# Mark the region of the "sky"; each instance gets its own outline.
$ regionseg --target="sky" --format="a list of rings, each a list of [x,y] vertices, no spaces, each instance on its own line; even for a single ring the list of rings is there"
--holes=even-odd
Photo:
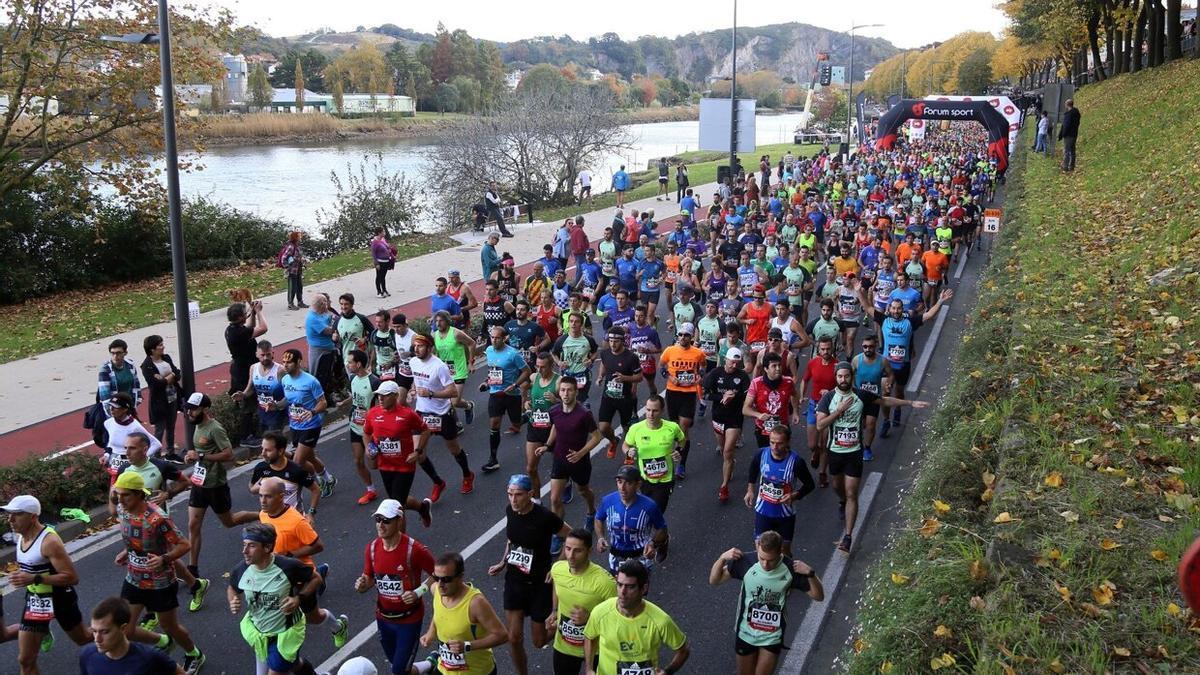
[[[474,37],[505,42],[541,35],[569,35],[579,41],[613,31],[626,40],[647,34],[670,38],[685,34],[725,28],[732,23],[733,0],[702,0],[681,11],[679,2],[645,2],[641,0],[607,0],[579,3],[568,0],[462,0],[392,3],[369,0],[347,0],[335,4],[325,0],[199,0],[198,4],[232,9],[241,23],[254,25],[276,37],[300,35],[326,26],[341,32],[388,23],[432,34],[440,20],[449,30],[464,29]],[[793,21],[843,31],[856,24],[886,24],[879,28],[863,28],[855,34],[888,39],[898,47],[911,48],[946,39],[965,30],[987,30],[999,36],[1007,22],[1003,14],[993,6],[996,0],[907,0],[903,5],[893,0],[859,0],[776,4],[742,0],[739,5],[738,25],[755,26]],[[794,12],[778,12],[779,6],[795,6]]]

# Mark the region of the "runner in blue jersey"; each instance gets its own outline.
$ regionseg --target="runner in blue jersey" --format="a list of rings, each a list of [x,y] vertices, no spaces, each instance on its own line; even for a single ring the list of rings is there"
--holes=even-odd
[[[251,365],[247,385],[243,391],[233,392],[233,398],[239,402],[250,395],[255,397],[260,422],[261,432],[282,430],[287,421],[287,417],[277,402],[284,400],[282,381],[284,368],[273,360],[273,346],[269,341],[261,340],[257,343],[256,354],[259,363]]]
[[[284,375],[281,379],[285,399],[275,404],[281,409],[286,409],[295,449],[293,458],[296,463],[313,474],[321,488],[323,497],[330,497],[337,482],[316,454],[316,446],[322,430],[323,414],[329,405],[322,387],[315,377],[302,369],[303,359],[299,349],[287,349],[283,355]]]
[[[628,331],[634,321],[635,313],[635,308],[630,302],[631,294],[623,288],[617,291],[616,297],[617,303],[614,308],[607,310],[604,321],[604,326],[606,330],[615,327],[619,327]]]
[[[922,295],[920,289],[910,286],[908,275],[902,271],[898,271],[895,276],[896,286],[888,296],[888,302],[895,300],[901,300],[903,307],[904,313],[910,313],[921,309],[923,305]]]
[[[618,470],[616,478],[617,491],[604,496],[598,508],[594,522],[597,539],[596,545],[599,552],[609,554],[609,569],[614,575],[623,561],[639,558],[648,568],[656,559],[660,563],[665,559],[668,537],[667,522],[654,500],[640,492],[642,477],[637,467],[633,465],[624,465]]]
[[[745,504],[755,512],[754,534],[756,539],[766,531],[777,531],[783,539],[784,554],[791,556],[791,544],[795,530],[795,514],[794,503],[814,490],[816,485],[804,460],[794,451],[789,448],[791,433],[787,426],[777,426],[770,433],[768,447],[761,448],[757,458],[750,463],[747,490],[744,498]]]
[[[883,254],[879,259],[879,266],[873,283],[868,294],[872,302],[873,318],[877,333],[885,317],[888,302],[890,301],[891,293],[897,286],[896,277],[893,260],[889,255]]]
[[[646,249],[646,258],[642,263],[638,274],[639,284],[639,301],[647,306],[649,318],[652,324],[657,324],[657,317],[656,308],[660,298],[666,267],[657,257],[655,248],[649,245]]]
[[[595,249],[588,248],[585,254],[585,261],[578,268],[578,280],[575,288],[590,308],[594,307],[602,279],[601,266],[595,261],[596,255]]]
[[[867,334],[862,341],[862,352],[854,357],[851,362],[854,374],[854,387],[877,396],[882,396],[889,390],[893,375],[890,362],[878,354],[878,338],[871,334]],[[871,444],[875,435],[876,425],[881,409],[877,401],[864,407],[863,461],[873,461]]]
[[[622,252],[622,256],[615,261],[615,265],[618,284],[622,290],[628,292],[631,298],[636,298],[638,287],[638,275],[640,268],[641,262],[633,258],[634,251],[633,247],[626,247]]]
[[[531,369],[520,351],[508,344],[509,333],[504,326],[491,326],[490,344],[485,351],[487,370],[485,382],[481,383],[480,389],[489,391],[488,405],[489,423],[489,460],[482,466],[482,470],[489,473],[500,468],[497,455],[501,439],[500,429],[503,415],[507,414],[510,421],[509,434],[519,433],[523,416],[522,397],[524,384],[530,377]]]
[[[753,290],[756,285],[767,281],[765,273],[758,268],[751,264],[749,251],[743,251],[740,255],[737,271],[737,277],[740,295],[744,300],[749,301],[752,297],[754,292]]]
[[[883,350],[883,354],[888,361],[893,374],[891,396],[898,399],[904,399],[904,389],[911,376],[911,363],[914,333],[924,322],[933,318],[953,295],[952,289],[944,289],[935,304],[927,312],[906,311],[902,300],[894,297],[890,303],[888,315],[881,326]],[[900,424],[900,411],[897,407],[892,412],[891,420],[885,419],[881,432],[885,438],[888,434],[891,426]]]
[[[509,335],[508,344],[520,351],[527,364],[534,362],[536,355],[549,347],[550,341],[544,329],[537,322],[529,319],[530,305],[526,299],[520,299],[515,306],[515,318],[508,321],[504,326]]]

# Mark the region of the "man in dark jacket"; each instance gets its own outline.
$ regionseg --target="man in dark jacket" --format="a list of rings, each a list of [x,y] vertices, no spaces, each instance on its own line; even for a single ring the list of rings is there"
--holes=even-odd
[[[1076,152],[1076,144],[1081,118],[1080,112],[1075,108],[1073,99],[1066,99],[1066,109],[1057,139],[1063,140],[1063,147],[1064,153],[1062,167],[1063,171],[1071,171],[1075,168]]]

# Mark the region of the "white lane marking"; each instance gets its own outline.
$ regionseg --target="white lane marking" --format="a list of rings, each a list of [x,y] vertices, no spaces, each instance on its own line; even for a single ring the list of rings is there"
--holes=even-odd
[[[965,252],[961,255],[954,277],[956,280],[960,279],[963,273],[968,256]]]
[[[803,672],[809,655],[819,635],[839,589],[847,568],[849,557],[835,550],[822,573],[821,580],[826,592],[825,600],[820,603],[810,603],[804,618],[793,639],[789,651],[778,672],[782,675],[794,675]],[[866,520],[882,479],[882,473],[874,472],[869,474],[860,493],[859,502],[859,517],[851,536],[857,541],[861,529]]]
[[[344,661],[348,659],[371,638],[378,632],[376,621],[371,621],[345,645],[314,669],[319,673],[331,672]],[[506,525],[506,518],[501,518],[487,530],[464,548],[460,553],[465,561],[480,550],[496,536],[504,530]],[[608,439],[602,439],[600,443],[591,451],[590,456],[594,456],[608,447],[609,443]],[[542,486],[540,495],[544,500],[550,489],[550,481],[546,481]]]
[[[912,377],[904,390],[906,395],[910,397],[918,391],[935,348],[938,342],[946,320],[950,312],[951,305],[945,304],[940,311],[931,334],[925,344],[921,355]]]

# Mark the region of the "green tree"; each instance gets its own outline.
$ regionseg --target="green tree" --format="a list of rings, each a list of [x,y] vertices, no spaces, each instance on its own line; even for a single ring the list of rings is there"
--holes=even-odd
[[[437,83],[447,82],[452,76],[454,72],[454,53],[452,39],[443,24],[439,22],[437,27],[436,42],[430,55],[430,59],[427,63],[430,69],[432,80]]]
[[[212,82],[209,99],[209,108],[212,113],[217,114],[221,114],[225,112],[228,101],[228,97],[226,80],[224,76],[219,76]]]
[[[957,93],[965,95],[977,95],[985,93],[986,88],[992,83],[993,77],[990,56],[986,50],[980,49],[973,52],[959,65],[957,75]]]
[[[315,49],[310,48],[305,50],[294,49],[284,54],[281,58],[279,64],[270,78],[273,88],[287,88],[293,85],[292,76],[295,71],[295,64],[300,63],[306,76],[306,87],[313,92],[322,93],[328,92],[323,73],[330,60],[325,54]]]
[[[480,83],[473,78],[465,75],[458,75],[449,82],[454,86],[458,93],[458,101],[457,110],[461,112],[476,113],[480,111],[482,103],[482,92]]]
[[[269,107],[274,97],[274,92],[266,73],[261,63],[257,63],[251,72],[247,83],[250,102],[253,106],[261,110]]]
[[[337,113],[340,114],[344,114],[344,95],[342,83],[340,79],[336,79],[334,82],[332,94],[332,102]]]
[[[543,63],[531,67],[524,75],[517,87],[518,93],[533,92],[564,93],[570,88],[570,84],[559,68],[549,64]]]
[[[460,96],[459,91],[454,84],[448,82],[444,82],[437,85],[436,94],[436,99],[439,113],[443,114],[447,111],[453,112],[457,110],[459,103]]]

